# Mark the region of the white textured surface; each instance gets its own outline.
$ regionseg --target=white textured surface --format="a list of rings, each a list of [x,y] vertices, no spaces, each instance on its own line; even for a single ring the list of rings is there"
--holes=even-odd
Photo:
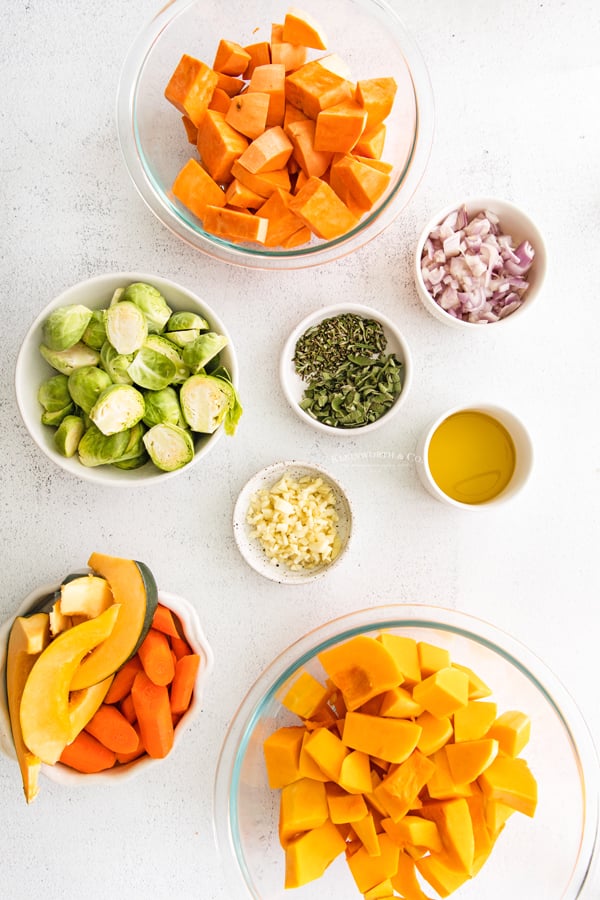
[[[509,631],[541,656],[570,689],[600,744],[598,689],[600,485],[598,402],[600,328],[595,291],[600,222],[599,15],[594,0],[491,4],[480,0],[394,0],[428,62],[436,101],[437,130],[428,172],[407,210],[386,233],[349,260],[299,273],[242,272],[198,255],[162,228],[137,198],[121,161],[114,126],[115,93],[121,60],[138,29],[162,4],[148,0],[94,4],[78,0],[15,0],[4,5],[0,41],[3,100],[0,118],[2,367],[0,452],[3,580],[0,619],[11,615],[29,590],[84,563],[93,549],[151,563],[160,587],[195,601],[216,658],[203,716],[176,754],[150,775],[116,792],[92,787],[73,792],[45,780],[35,805],[26,809],[15,764],[1,757],[0,895],[11,900],[97,898],[230,898],[217,862],[211,830],[211,789],[221,739],[240,699],[270,658],[309,628],[347,610],[391,600],[437,603],[476,614]],[[158,489],[125,492],[97,489],[62,472],[38,452],[18,417],[11,380],[20,339],[43,305],[70,284],[100,272],[129,269],[151,270],[195,288],[225,318],[237,345],[245,413],[235,440],[224,439],[205,464]],[[432,211],[467,194],[496,194],[524,206],[548,240],[549,272],[543,299],[511,329],[469,337],[446,328],[425,314],[410,280],[410,254],[419,230]],[[288,407],[276,381],[280,346],[294,324],[317,306],[340,301],[365,302],[393,317],[411,344],[416,372],[410,397],[401,415],[382,430],[354,441],[326,439],[305,428]],[[250,474],[273,461],[299,456],[328,468],[348,486],[355,512],[354,545],[344,564],[313,586],[287,587],[269,583],[247,567],[235,548],[230,521],[235,497]],[[446,508],[425,493],[407,456],[424,424],[443,408],[476,398],[508,406],[529,425],[536,447],[535,473],[525,493],[506,507],[471,517]]]

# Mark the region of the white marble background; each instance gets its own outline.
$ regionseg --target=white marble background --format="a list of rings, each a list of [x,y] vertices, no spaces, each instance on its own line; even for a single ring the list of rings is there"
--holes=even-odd
[[[409,207],[383,235],[344,262],[296,273],[247,272],[212,261],[180,242],[149,214],[130,182],[119,152],[113,116],[120,63],[138,30],[161,6],[151,0],[91,4],[81,0],[13,0],[3,5],[0,33],[0,165],[1,257],[0,513],[3,579],[0,619],[10,617],[29,590],[82,564],[93,549],[148,561],[162,588],[185,595],[196,604],[217,659],[202,718],[179,751],[152,775],[115,792],[97,788],[67,790],[45,780],[35,805],[26,809],[15,763],[0,757],[0,896],[12,900],[99,898],[230,898],[210,834],[214,768],[225,729],[247,688],[276,654],[311,627],[352,609],[390,601],[432,602],[475,614],[507,630],[541,656],[569,689],[600,743],[598,690],[600,490],[598,236],[600,229],[600,16],[594,0],[495,3],[490,0],[393,0],[427,58],[436,102],[436,130],[430,165]],[[244,414],[236,439],[222,439],[213,457],[160,488],[135,491],[103,490],[69,477],[38,452],[18,416],[12,384],[17,348],[31,321],[51,298],[75,282],[101,272],[130,269],[157,272],[198,290],[228,323],[239,353]],[[466,194],[497,194],[525,206],[546,236],[550,262],[545,292],[537,307],[512,328],[472,338],[443,327],[422,310],[411,281],[410,261],[417,233],[432,211]],[[413,389],[402,414],[381,431],[351,443],[322,438],[303,426],[287,406],[276,379],[280,344],[297,321],[318,305],[345,300],[371,303],[396,320],[412,346],[416,369]],[[245,566],[234,545],[230,522],[234,499],[246,479],[265,464],[298,456],[330,467],[346,483],[355,504],[356,530],[352,557],[314,587],[284,588],[265,581]],[[407,454],[427,421],[447,406],[480,398],[499,401],[529,425],[537,449],[534,477],[521,497],[499,510],[470,517],[445,508],[425,494],[410,464],[373,459],[367,470],[340,457],[348,450]],[[600,897],[600,880],[589,895]]]

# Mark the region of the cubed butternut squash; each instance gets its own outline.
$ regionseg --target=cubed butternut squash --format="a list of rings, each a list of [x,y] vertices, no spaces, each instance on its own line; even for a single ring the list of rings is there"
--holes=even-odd
[[[527,744],[530,738],[531,723],[529,716],[519,711],[511,710],[503,713],[495,719],[487,733],[488,737],[496,739],[502,752],[513,757],[518,756]]]
[[[402,679],[402,674],[394,658],[378,640],[365,635],[357,635],[343,643],[321,652],[318,656],[320,662],[330,679],[341,690],[347,710],[354,710],[371,698],[398,685]],[[299,200],[302,194],[311,183],[319,188],[323,183],[315,178],[310,180],[295,200]],[[295,209],[295,201],[291,204]]]
[[[281,788],[279,828],[281,837],[286,840],[299,833],[318,827],[326,822],[329,816],[326,793],[325,783],[308,778],[302,778]]]
[[[282,169],[277,171],[254,174],[250,172],[235,159],[231,168],[231,176],[253,191],[266,199],[275,191],[279,189],[289,192],[291,186],[290,177],[287,169]]]
[[[436,823],[450,865],[457,871],[465,873],[469,876],[472,872],[474,856],[474,841],[473,826],[468,805],[465,798],[454,799],[426,804],[419,810],[419,815]]]
[[[411,693],[403,687],[396,687],[389,690],[384,693],[379,706],[379,715],[388,716],[398,718],[412,718],[421,715],[424,711],[422,707],[414,700]]]
[[[278,729],[265,739],[263,747],[268,780],[271,789],[279,789],[301,777],[299,767],[300,751],[305,731],[302,726],[284,726]]]
[[[408,845],[424,848],[433,852],[440,852],[443,848],[438,828],[435,822],[416,815],[406,815],[397,822],[389,818],[382,820],[382,826],[392,839],[399,847],[403,848]]]
[[[342,740],[348,748],[360,750],[371,755],[376,756],[393,763],[403,763],[414,750],[418,741],[421,731],[419,726],[408,720],[369,716],[360,713],[348,711],[344,721]]]
[[[271,63],[270,43],[267,41],[260,41],[245,46],[244,49],[249,54],[250,58],[244,74],[246,79],[251,79],[253,73],[256,67],[262,65],[267,65]]]
[[[491,738],[482,738],[477,740],[446,744],[445,749],[451,774],[454,781],[460,783],[472,783],[491,765],[498,753],[498,741]]]
[[[308,671],[303,671],[294,681],[282,699],[282,705],[303,719],[311,718],[314,714],[326,701],[329,692],[327,687],[320,682]],[[262,210],[260,216],[264,215]]]
[[[423,679],[433,674],[441,669],[449,667],[451,663],[450,653],[446,648],[435,645],[425,641],[418,641],[417,646],[421,676],[422,680]]]
[[[299,887],[322,876],[328,867],[338,855],[344,852],[346,844],[338,829],[331,821],[327,820],[319,827],[310,830],[289,842],[286,848],[285,888]]]
[[[467,872],[457,870],[451,866],[442,854],[430,854],[414,861],[417,869],[422,876],[438,893],[444,899],[463,885],[470,877]]]
[[[363,894],[386,879],[393,877],[397,870],[400,850],[387,834],[383,833],[378,836],[380,851],[378,856],[370,855],[363,845],[348,858],[348,865],[358,889]]]
[[[401,683],[408,687],[413,685],[421,680],[421,672],[419,664],[419,655],[416,641],[412,638],[387,632],[382,632],[377,638],[394,658],[402,674],[402,679]]]
[[[479,778],[478,783],[486,797],[499,801],[530,817],[534,815],[537,804],[537,783],[526,761],[521,758],[514,758],[507,756],[498,756]]]
[[[439,717],[433,716],[429,711],[423,711],[415,720],[422,730],[417,746],[420,751],[426,756],[430,756],[446,744],[453,737],[453,732],[452,723],[448,717],[444,716]]]
[[[329,812],[329,817],[334,824],[338,824],[351,823],[364,818],[368,812],[366,804],[362,794],[351,794],[345,791],[336,784],[330,783],[326,785],[326,793]]]
[[[370,757],[365,753],[359,750],[355,750],[348,753],[343,759],[337,781],[340,786],[349,793],[356,793],[365,794],[370,793],[372,786],[370,771]]]
[[[327,170],[331,162],[332,154],[328,151],[316,151],[314,143],[316,125],[313,120],[307,118],[299,111],[300,118],[294,121],[288,121],[285,130],[293,146],[293,154],[303,173],[308,177],[312,176],[321,177]]]
[[[281,245],[299,231],[305,228],[301,220],[290,210],[289,205],[291,193],[279,190],[275,190],[271,195],[260,207],[260,215],[268,220],[267,236],[265,240],[265,246],[274,247]],[[321,699],[319,703],[316,686],[310,693],[310,701],[307,695],[302,702],[302,708],[306,709],[312,706],[313,711],[301,717],[306,718],[313,718],[320,706],[328,695],[329,691],[326,687],[321,687],[320,683],[316,682],[322,690]]]
[[[468,679],[467,674],[449,666],[435,671],[414,687],[413,692],[414,699],[432,714],[439,717],[451,715],[458,709],[466,705],[468,701]]]
[[[366,157],[376,159],[381,159],[384,149],[387,129],[383,122],[375,126],[370,128],[366,126],[354,147],[354,153]]]
[[[381,847],[375,823],[374,817],[372,812],[368,811],[365,815],[352,823],[352,828],[362,845],[368,856],[373,857],[379,857],[381,854]]]
[[[340,773],[343,760],[349,751],[336,734],[326,728],[317,728],[310,733],[306,739],[304,748],[307,753],[330,780],[336,781]]]
[[[497,705],[490,701],[470,701],[467,705],[456,711],[453,718],[454,732],[454,740],[458,742],[476,740],[485,736],[496,719],[497,711]]]

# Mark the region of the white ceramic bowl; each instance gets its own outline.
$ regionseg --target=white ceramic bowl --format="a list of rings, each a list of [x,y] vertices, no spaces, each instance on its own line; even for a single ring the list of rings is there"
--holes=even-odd
[[[464,204],[468,215],[472,216],[483,210],[488,210],[498,216],[502,232],[511,235],[513,246],[517,246],[522,240],[529,240],[535,251],[535,257],[527,276],[529,287],[524,295],[523,302],[515,311],[496,322],[490,323],[494,328],[503,327],[519,319],[524,312],[530,308],[540,295],[545,278],[547,266],[547,253],[543,236],[534,221],[519,206],[505,200],[493,197],[474,197],[458,201],[435,213],[424,227],[417,241],[414,259],[414,278],[418,296],[427,310],[439,321],[454,328],[482,332],[486,330],[485,323],[464,321],[453,316],[442,308],[429,292],[422,277],[421,262],[425,242],[433,229],[438,225],[452,212]]]
[[[412,379],[412,359],[407,342],[393,321],[377,310],[365,305],[347,303],[334,305],[317,310],[301,321],[293,330],[285,342],[280,359],[280,380],[283,391],[291,407],[302,421],[323,433],[338,437],[354,437],[368,433],[388,423],[399,411],[408,395]],[[329,318],[348,313],[352,313],[365,318],[377,320],[383,327],[387,342],[385,353],[394,353],[403,365],[403,381],[402,390],[389,410],[377,420],[364,426],[348,428],[329,426],[319,421],[303,410],[300,406],[307,384],[296,372],[293,360],[297,341],[310,328]]]
[[[234,536],[241,555],[254,570],[270,580],[283,584],[305,584],[321,577],[338,565],[348,548],[352,531],[352,507],[344,489],[334,477],[324,470],[311,464],[292,460],[276,463],[257,472],[245,485],[239,495],[234,508],[233,519]],[[314,478],[320,477],[331,486],[336,499],[336,512],[338,516],[337,529],[341,544],[340,550],[333,562],[314,568],[295,571],[282,564],[274,564],[263,550],[258,539],[251,536],[251,527],[247,521],[247,512],[253,497],[258,491],[272,487],[285,473],[295,480],[307,475]]]
[[[174,753],[192,724],[200,716],[205,688],[214,664],[213,652],[206,638],[196,609],[186,599],[168,592],[158,591],[158,601],[175,613],[182,625],[187,640],[192,650],[200,656],[201,661],[190,706],[180,719],[175,729],[174,744],[169,756]],[[102,772],[90,774],[80,773],[60,763],[53,766],[42,764],[41,772],[51,780],[64,785],[83,786],[93,784],[117,784],[141,774],[162,761],[145,756],[128,764],[118,766]],[[0,627],[0,750],[15,760],[15,780],[20,778],[12,737],[5,687],[5,668],[7,644],[13,618]],[[53,583],[41,587],[28,594],[14,616],[24,615],[46,596],[59,588],[59,584]]]
[[[416,451],[416,461],[417,471],[424,486],[431,495],[442,502],[455,508],[479,511],[501,504],[511,499],[522,490],[529,478],[533,465],[533,447],[530,435],[524,424],[510,411],[496,405],[483,403],[457,406],[444,412],[433,420],[424,431],[419,440]],[[428,456],[431,440],[438,427],[451,415],[467,411],[476,411],[485,413],[500,422],[512,437],[515,453],[515,467],[511,479],[504,489],[492,499],[479,503],[469,503],[457,501],[441,490],[431,473]]]
[[[67,304],[82,304],[91,309],[108,307],[114,291],[131,283],[142,282],[151,284],[159,290],[173,310],[189,310],[207,319],[212,329],[228,338],[228,345],[221,351],[220,361],[227,369],[236,388],[238,383],[238,366],[236,353],[229,333],[224,323],[214,310],[191,290],[168,279],[152,274],[137,272],[122,272],[97,276],[74,285],[63,292],[46,306],[33,322],[23,340],[17,359],[15,374],[16,399],[24,424],[40,450],[55,463],[73,476],[105,486],[128,487],[141,487],[162,482],[181,473],[187,472],[214,448],[223,433],[223,425],[210,435],[198,434],[194,436],[195,455],[189,464],[173,472],[161,471],[149,462],[137,469],[121,470],[109,465],[90,468],[82,465],[76,456],[67,459],[57,451],[54,442],[55,429],[41,423],[42,409],[36,396],[41,382],[58,373],[48,365],[39,352],[39,346],[42,342],[42,324],[52,311]]]
[[[156,3],[157,12],[136,37],[125,60],[120,79],[117,103],[117,126],[122,151],[132,182],[149,209],[166,227],[192,247],[222,261],[244,267],[267,269],[296,269],[328,262],[354,251],[383,231],[402,211],[414,193],[427,167],[433,136],[434,105],[430,81],[421,53],[394,9],[382,0],[307,0],[300,6],[317,20],[327,34],[329,52],[336,53],[349,67],[353,81],[384,76],[394,77],[398,87],[394,106],[386,121],[386,138],[383,158],[394,166],[389,186],[374,206],[349,233],[331,240],[314,239],[297,249],[268,248],[259,244],[231,242],[204,231],[202,223],[175,199],[171,189],[176,175],[190,157],[198,158],[195,147],[189,143],[181,123],[181,113],[164,98],[164,89],[184,52],[212,65],[219,40],[225,36],[244,45],[271,39],[271,24],[282,21],[286,8],[277,0],[250,0],[242,4],[213,3],[208,0],[178,0],[163,5]],[[324,53],[310,50],[311,59]]]

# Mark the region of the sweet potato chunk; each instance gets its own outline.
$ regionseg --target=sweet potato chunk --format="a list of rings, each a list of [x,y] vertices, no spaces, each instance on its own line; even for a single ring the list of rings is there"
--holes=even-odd
[[[208,108],[214,90],[218,82],[218,76],[214,70],[201,61],[184,53],[165,89],[165,96],[181,113],[185,115],[198,127]]]
[[[194,159],[190,159],[179,172],[173,184],[173,194],[195,215],[202,220],[207,205],[218,206],[225,206],[226,200],[224,192],[205,169]]]
[[[263,243],[267,233],[268,221],[254,214],[208,205],[205,210],[203,225],[206,231],[234,242],[254,242]]]
[[[231,180],[231,168],[233,163],[244,151],[248,145],[247,139],[228,124],[224,114],[214,110],[207,110],[202,128],[199,129],[197,146],[203,163],[209,173],[216,182],[223,183]]]

